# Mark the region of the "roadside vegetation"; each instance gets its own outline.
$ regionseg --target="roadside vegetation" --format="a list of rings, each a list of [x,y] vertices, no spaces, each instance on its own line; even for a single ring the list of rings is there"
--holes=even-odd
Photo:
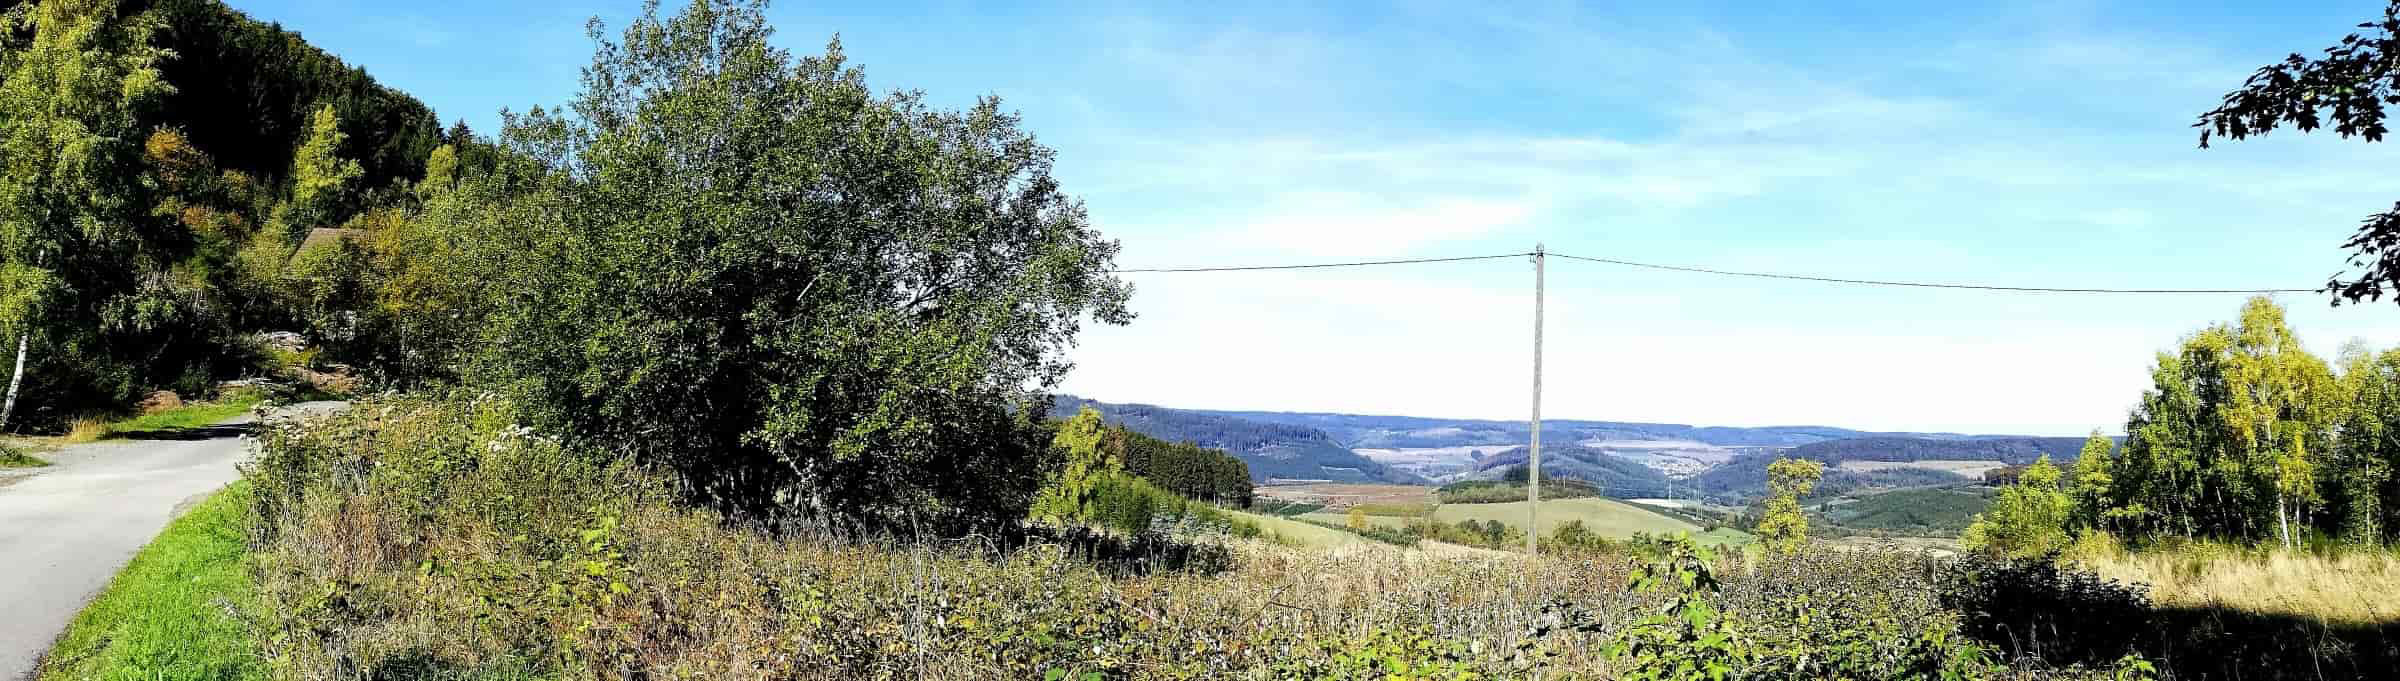
[[[49,462],[29,454],[15,444],[0,443],[0,468],[26,468],[48,466]]]
[[[2233,582],[2389,570],[2390,560],[2359,557],[2394,540],[2400,353],[2346,352],[2339,373],[2303,353],[2266,300],[2160,358],[2122,450],[2101,437],[2070,468],[2035,462],[1966,531],[1971,556],[1831,547],[1813,537],[1806,501],[1848,484],[1965,478],[1945,471],[1844,471],[1799,458],[1743,460],[1768,489],[1750,536],[1590,495],[1546,498],[1532,527],[1526,502],[1436,504],[1421,487],[1365,503],[1280,502],[1256,515],[1249,466],[1219,450],[1141,437],[1051,399],[1082,326],[1131,321],[1111,242],[1051,173],[1053,154],[994,99],[947,111],[911,91],[874,89],[837,43],[804,55],[777,48],[762,4],[700,0],[679,11],[651,6],[614,36],[603,31],[574,100],[513,115],[495,135],[436,130],[423,107],[212,1],[41,0],[10,5],[0,28],[0,246],[0,328],[33,349],[27,427],[53,428],[161,385],[197,390],[259,367],[360,367],[386,394],[336,416],[268,427],[240,485],[175,522],[77,622],[43,670],[47,678],[1243,678],[1276,679],[1505,678],[2307,678],[2367,675],[2400,662],[2382,609],[2330,610],[2387,584],[2377,575],[2300,595],[2254,588],[2295,608],[2232,600]],[[93,438],[191,429],[248,408],[237,399],[87,427]],[[160,119],[190,92],[273,109]],[[260,350],[254,334],[284,324],[324,341],[319,348]],[[229,85],[209,66],[219,58],[273,72]],[[1580,464],[1666,482],[1655,470],[1605,457]],[[2209,554],[2215,544],[2282,547],[2263,559]],[[274,140],[236,135],[249,116],[279,122]]]
[[[216,401],[191,403],[112,421],[93,419],[77,423],[62,440],[66,444],[112,439],[168,435],[209,427],[247,414],[264,401],[264,395],[255,391],[239,391]]]
[[[267,678],[268,668],[260,653],[261,636],[253,576],[246,563],[251,498],[246,484],[236,483],[187,510],[141,551],[73,621],[36,670],[39,680],[165,678],[234,680]]]

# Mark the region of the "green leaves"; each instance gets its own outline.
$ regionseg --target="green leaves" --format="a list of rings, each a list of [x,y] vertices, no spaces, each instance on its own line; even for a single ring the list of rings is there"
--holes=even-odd
[[[1822,462],[1803,459],[1778,459],[1769,465],[1769,490],[1756,531],[1762,542],[1769,550],[1788,555],[1798,552],[1805,544],[1808,520],[1798,500],[1813,490],[1823,471]]]
[[[498,142],[507,157],[494,172],[461,176],[428,231],[462,235],[470,285],[427,287],[474,292],[477,342],[468,343],[467,378],[510,388],[543,424],[596,446],[677,470],[693,497],[745,515],[942,531],[1022,519],[1054,456],[1039,423],[1044,393],[1068,367],[1064,354],[1085,320],[1122,324],[1128,287],[1108,273],[1117,247],[1092,230],[1081,206],[1049,176],[1052,155],[989,99],[964,112],[929,109],[915,94],[876,95],[834,44],[821,56],[796,56],[774,46],[758,5],[702,0],[673,15],[649,11],[599,46],[571,113],[541,109],[510,118]]]

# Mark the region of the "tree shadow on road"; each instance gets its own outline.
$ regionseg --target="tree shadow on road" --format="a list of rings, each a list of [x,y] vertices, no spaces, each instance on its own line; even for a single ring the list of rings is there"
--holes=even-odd
[[[227,424],[180,428],[170,428],[154,430],[111,434],[107,439],[124,440],[171,440],[194,441],[237,437],[255,432],[255,424]]]

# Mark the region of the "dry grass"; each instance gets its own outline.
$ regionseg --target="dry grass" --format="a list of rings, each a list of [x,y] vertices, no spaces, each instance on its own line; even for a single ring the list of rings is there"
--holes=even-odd
[[[109,421],[98,417],[84,417],[74,421],[65,434],[57,439],[63,444],[77,444],[97,441],[109,433]]]
[[[2074,561],[2106,577],[2151,585],[2152,599],[2161,606],[2233,610],[2265,614],[2296,616],[2336,624],[2386,624],[2400,622],[2400,556],[2378,550],[2358,550],[2326,555],[2276,550],[2266,551],[2207,545],[2195,545],[2151,551],[2128,551],[2112,547],[2080,551]]]

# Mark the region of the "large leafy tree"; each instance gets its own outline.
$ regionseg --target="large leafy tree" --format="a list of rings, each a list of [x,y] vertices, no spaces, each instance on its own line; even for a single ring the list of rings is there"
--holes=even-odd
[[[2350,450],[2369,445],[2336,440],[2356,408],[2345,385],[2324,361],[2305,351],[2284,321],[2282,309],[2263,297],[2246,303],[2237,322],[2212,326],[2186,338],[2178,352],[2160,354],[2152,371],[2154,384],[2128,419],[2126,445],[2103,466],[2079,461],[2073,489],[2079,520],[2139,535],[2167,534],[2249,540],[2270,539],[2295,545],[2303,530],[2322,526],[2319,515],[2342,489],[2341,477],[2352,470]]]
[[[990,98],[964,111],[937,110],[912,93],[875,94],[834,43],[823,55],[796,57],[770,44],[760,4],[700,0],[668,17],[653,4],[613,41],[592,26],[599,47],[569,114],[539,110],[510,118],[499,141],[511,165],[455,189],[487,207],[450,218],[476,227],[493,273],[474,375],[512,386],[549,425],[605,448],[678,470],[691,495],[752,518],[834,520],[864,526],[954,529],[1021,518],[1050,463],[1046,393],[1069,365],[1063,356],[1085,319],[1123,324],[1128,287],[1109,273],[1116,246],[1092,229],[1083,209],[1050,175],[1052,156]]]
[[[2280,62],[2261,67],[2239,89],[2225,95],[2220,106],[2200,115],[2194,126],[2201,129],[2200,146],[2207,147],[2213,135],[2238,140],[2267,134],[2286,125],[2306,133],[2329,125],[2338,136],[2380,142],[2387,131],[2386,107],[2400,102],[2400,0],[2393,0],[2380,19],[2357,25],[2363,32],[2350,34],[2312,59],[2295,52]],[[2359,271],[2330,278],[2325,289],[2340,301],[2379,300],[2388,293],[2400,293],[2400,203],[2391,210],[2368,216],[2344,247],[2351,249],[2350,265]]]
[[[13,4],[0,15],[0,324],[15,342],[17,359],[5,405],[0,407],[0,427],[11,414],[29,351],[36,372],[61,374],[50,385],[98,390],[103,398],[121,398],[138,383],[137,371],[109,348],[108,336],[141,332],[169,314],[157,300],[138,295],[146,274],[158,267],[137,244],[160,241],[142,183],[144,112],[170,90],[155,67],[164,54],[149,44],[157,23],[152,14],[123,14],[114,0],[54,0]]]

